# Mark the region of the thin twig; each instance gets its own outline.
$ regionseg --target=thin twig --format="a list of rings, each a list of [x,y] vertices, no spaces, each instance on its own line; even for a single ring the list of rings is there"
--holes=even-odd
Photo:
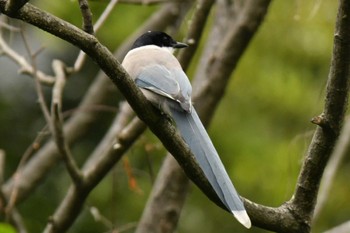
[[[64,232],[72,223],[80,212],[89,193],[101,180],[114,166],[114,165],[122,156],[129,147],[140,135],[140,131],[133,131],[134,134],[130,134],[121,141],[118,140],[119,136],[118,135],[126,129],[132,112],[127,103],[124,103],[120,109],[120,113],[116,117],[112,125],[106,135],[101,141],[99,145],[89,157],[89,159],[84,165],[83,170],[85,178],[85,182],[82,184],[84,192],[79,192],[73,185],[68,191],[66,196],[52,217],[52,220],[48,223],[44,232]],[[144,124],[142,123],[141,131],[143,132],[146,128]],[[113,147],[114,143],[118,144],[117,148]]]
[[[114,226],[112,222],[108,218],[101,214],[101,213],[97,207],[93,206],[91,206],[90,208],[89,206],[89,211],[93,218],[96,222],[100,222],[101,223],[109,229],[112,229]]]
[[[20,69],[19,68],[20,73],[27,74],[31,76],[36,76],[40,83],[48,85],[52,85],[54,82],[54,77],[47,75],[41,71],[35,69],[32,65],[28,63],[26,59],[14,50],[5,42],[4,38],[0,35],[0,51],[1,51],[18,65],[19,65]]]
[[[188,70],[187,69],[193,56],[199,45],[200,39],[205,26],[206,20],[207,20],[210,13],[211,8],[215,1],[213,0],[201,0],[196,3],[195,6],[196,7],[195,12],[192,17],[190,21],[189,19],[190,24],[185,40],[190,46],[184,50],[182,50],[179,54],[178,58],[184,70]]]
[[[90,34],[94,34],[94,29],[92,21],[92,14],[87,0],[78,0],[79,4],[79,6],[82,16],[83,20],[83,24],[82,27],[84,31]]]
[[[36,63],[36,57],[34,56],[27,39],[22,28],[22,31],[21,29],[20,34],[22,38],[26,49],[28,54],[29,54],[31,61],[31,66],[33,69],[33,74],[35,82],[36,91],[38,96],[38,101],[41,109],[43,113],[45,119],[51,130],[52,132],[52,125],[50,117],[50,114],[46,103],[41,84],[37,75],[38,71]]]
[[[20,30],[20,28],[16,27],[13,26],[5,22],[4,22],[7,17],[3,15],[0,15],[0,37],[1,35],[1,29],[3,28],[10,31],[15,32],[19,32]]]
[[[58,60],[53,60],[53,69],[56,75],[56,81],[52,92],[51,115],[52,122],[53,126],[52,131],[56,144],[57,148],[61,155],[65,163],[67,170],[71,177],[74,184],[79,187],[83,181],[82,175],[72,156],[69,148],[64,136],[63,128],[62,111],[62,94],[66,81],[65,66],[62,62]]]
[[[101,15],[97,21],[94,26],[94,29],[95,33],[97,32],[106,20],[114,8],[118,1],[119,0],[111,0]],[[74,64],[73,68],[74,68],[73,72],[77,72],[80,71],[86,59],[86,54],[82,51],[80,51],[78,56]]]
[[[105,9],[96,22],[94,26],[94,30],[97,31],[98,31],[106,20],[113,10],[115,6],[118,2],[118,0],[111,0]]]

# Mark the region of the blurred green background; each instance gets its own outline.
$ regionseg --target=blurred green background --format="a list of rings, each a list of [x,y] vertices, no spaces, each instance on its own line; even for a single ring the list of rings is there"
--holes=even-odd
[[[337,5],[337,1],[303,1],[299,0],[287,1],[276,0],[272,3],[265,21],[242,58],[232,78],[224,99],[221,103],[209,129],[209,133],[237,189],[241,195],[255,202],[271,206],[278,206],[291,198],[301,164],[315,128],[310,122],[311,118],[321,113],[323,108],[324,92],[330,62]],[[127,176],[121,162],[91,194],[83,212],[69,232],[109,232],[111,226],[131,228],[123,232],[133,232],[133,227],[140,217],[152,185],[152,178],[147,161],[151,161],[154,172],[157,172],[165,153],[159,141],[148,131],[129,152],[128,157],[141,192],[129,189]],[[0,146],[6,153],[6,179],[13,173],[21,156],[44,125],[44,120],[40,111],[32,79],[16,73],[17,67],[5,57],[0,57],[0,133],[1,137]],[[233,217],[210,202],[196,187],[192,185],[179,224],[178,232],[199,232],[203,233],[218,232],[268,232],[257,228],[246,230],[235,221]],[[61,164],[56,167],[32,196],[19,206],[30,232],[40,232],[46,224],[47,219],[53,212],[64,196],[70,180]],[[157,7],[119,4],[104,26],[97,34],[98,38],[108,47],[113,50],[149,16]],[[350,215],[349,161],[346,160],[339,169],[328,201],[319,219],[315,224],[312,232],[320,232],[346,221]],[[26,31],[31,37],[34,49],[44,45],[45,49],[38,58],[39,67],[50,73],[50,61],[54,58],[59,58],[71,65],[79,51],[70,45],[48,34],[26,26]],[[65,91],[65,109],[75,108],[99,69],[89,60],[82,73],[71,78]],[[78,26],[81,26],[81,17],[76,1],[48,1],[36,0],[36,5]],[[110,122],[113,118],[113,114],[103,112],[105,120],[97,125],[95,130],[74,146],[73,153],[81,163],[102,137]],[[95,20],[106,6],[107,1],[91,1],[91,6]],[[95,221],[88,210],[95,206],[112,225]],[[23,45],[13,39],[16,49],[23,52]],[[117,106],[118,99],[111,97],[111,106]],[[151,145],[152,149],[146,154],[144,148]],[[50,98],[50,88],[45,88],[45,92]]]

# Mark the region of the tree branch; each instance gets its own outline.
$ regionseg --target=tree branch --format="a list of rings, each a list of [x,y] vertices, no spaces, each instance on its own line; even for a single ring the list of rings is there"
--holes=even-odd
[[[315,206],[320,182],[326,165],[332,152],[344,120],[344,116],[348,99],[350,72],[350,19],[349,15],[350,9],[350,2],[345,0],[339,0],[340,4],[338,10],[334,40],[333,53],[327,86],[325,105],[323,113],[323,117],[327,123],[327,127],[317,127],[301,170],[292,202],[292,209],[294,213],[304,220],[306,225],[310,226],[311,217]]]
[[[111,0],[99,18],[93,28],[93,29],[95,32],[96,33],[108,17],[114,8],[118,0]],[[86,56],[86,54],[82,51],[80,51],[78,56],[74,64],[72,73],[73,72],[79,72],[82,67],[84,63]]]
[[[119,147],[113,147],[113,142],[118,135],[123,132],[123,128],[129,128],[125,125],[129,117],[131,112],[127,105],[124,104],[120,109],[120,113],[115,119],[112,126],[109,131],[103,139],[98,147],[89,158],[91,159],[86,163],[83,169],[83,173],[85,178],[83,183],[78,188],[74,185],[70,187],[66,196],[51,218],[44,231],[45,232],[63,232],[67,230],[75,220],[81,211],[87,197],[90,192],[103,178],[120,159],[125,152],[130,146],[140,135],[146,128],[141,126],[140,131],[134,131],[123,137],[123,141],[117,141]],[[98,153],[99,157],[97,159],[93,154]],[[92,164],[91,158],[96,158],[93,162]],[[135,124],[132,121],[131,124]]]
[[[22,201],[27,198],[33,189],[41,183],[41,182],[57,163],[60,158],[55,145],[51,140],[46,145],[45,144],[21,170],[22,175],[20,180],[18,180],[16,174],[3,185],[3,190],[7,197],[15,190],[17,194],[15,201],[17,203]],[[85,111],[85,109],[89,109],[90,106],[100,105],[108,102],[111,95],[115,95],[114,89],[111,88],[110,81],[106,78],[104,73],[101,71],[88,90],[75,114],[69,119],[65,125],[64,130],[68,144],[72,144],[84,135],[94,121],[98,121],[99,113],[95,111]],[[132,42],[143,32],[151,29],[156,30],[163,30],[168,24],[176,19],[179,13],[178,8],[178,3],[174,2],[165,5],[148,19],[141,28],[128,38],[124,44],[116,51],[115,56],[120,59],[124,57]],[[93,161],[100,156],[98,153],[94,153],[92,158],[88,161]]]
[[[35,70],[32,65],[28,63],[24,57],[19,54],[9,46],[8,45],[5,41],[1,33],[0,34],[0,46],[1,52],[2,52],[17,64],[19,65],[20,69],[20,73],[28,74],[32,76],[34,76]],[[36,71],[36,75],[40,82],[48,85],[52,85],[54,82],[54,77],[47,75],[40,71]]]
[[[88,1],[86,0],[78,0],[79,4],[79,7],[82,15],[83,21],[82,27],[84,31],[90,34],[94,34],[94,29],[92,21],[92,14],[88,4]]]
[[[52,134],[55,140],[57,148],[66,166],[68,172],[74,184],[79,188],[83,181],[83,177],[72,155],[65,138],[63,130],[62,109],[62,95],[66,80],[65,67],[62,61],[57,60],[53,60],[53,67],[56,77],[56,81],[53,88],[52,92],[51,115],[52,123],[53,125],[52,130]]]
[[[185,40],[190,46],[184,50],[180,51],[178,58],[184,70],[187,70],[188,66],[189,66],[193,56],[195,53],[199,44],[201,36],[203,31],[211,9],[215,1],[213,0],[198,0],[197,4],[195,4],[196,10],[192,17],[190,21],[191,23],[188,30]]]
[[[167,153],[166,157],[163,163],[151,192],[135,233],[160,232],[174,232],[177,226],[177,223],[181,213],[181,210],[185,202],[188,190],[189,181],[181,168],[171,154]],[[199,0],[196,5],[195,3],[196,9],[190,21],[191,23],[185,41],[191,45],[186,50],[182,50],[179,54],[178,58],[184,70],[186,70],[199,44],[199,41],[207,19],[211,8],[214,2],[211,0]]]

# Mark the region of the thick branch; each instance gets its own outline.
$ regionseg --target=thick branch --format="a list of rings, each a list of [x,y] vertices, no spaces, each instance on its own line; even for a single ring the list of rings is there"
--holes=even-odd
[[[75,113],[65,125],[64,130],[66,137],[67,143],[71,144],[78,140],[82,137],[92,124],[92,123],[96,121],[100,115],[98,111],[85,111],[93,106],[107,103],[111,95],[115,94],[114,90],[110,86],[110,81],[106,78],[104,73],[100,72],[96,79],[87,92],[77,110]],[[19,181],[14,175],[10,180],[8,180],[3,187],[4,192],[8,197],[15,189],[17,193],[15,202],[17,203],[28,197],[30,193],[46,176],[46,175],[57,162],[60,158],[55,145],[53,141],[50,141],[38,151],[28,163],[21,170],[22,176]],[[139,34],[151,29],[156,30],[164,30],[164,28],[178,16],[179,11],[173,10],[178,8],[177,3],[169,3],[171,4],[166,4],[156,13],[150,17],[141,28],[130,37],[118,50],[115,54],[117,58],[122,59],[133,42]],[[95,152],[89,161],[93,161],[101,155]]]
[[[237,10],[237,15],[242,19],[231,24],[231,30],[235,32],[229,36],[227,40],[222,44],[225,48],[230,47],[230,50],[222,50],[214,55],[223,59],[218,59],[218,64],[214,68],[205,62],[199,66],[199,71],[196,76],[198,81],[194,84],[200,84],[204,83],[206,85],[194,85],[194,100],[195,106],[206,126],[209,121],[227,86],[227,83],[235,66],[226,64],[236,64],[243,53],[253,35],[254,35],[263,19],[269,5],[269,1],[250,1]],[[158,175],[158,178],[144,212],[137,232],[146,232],[150,229],[155,232],[161,230],[163,226],[156,223],[162,212],[163,216],[169,213],[169,210],[164,203],[165,199],[159,199],[159,193],[164,186],[171,185],[175,182],[168,174],[166,169],[161,169]],[[249,213],[255,213],[254,218],[256,224],[262,226],[268,226],[271,230],[271,225],[275,226],[279,226],[285,213],[289,214],[289,219],[294,219],[284,206],[278,209],[258,205],[246,200],[245,204]],[[205,19],[204,15],[209,13],[211,1],[199,1],[198,6],[192,26],[189,30],[189,36],[186,37],[193,39],[197,45],[204,22],[199,21]],[[183,67],[187,67],[195,49],[190,50],[186,50],[180,54],[179,59]],[[163,166],[172,168],[172,174],[181,177],[182,169],[173,170],[177,167],[174,161],[168,156]],[[200,187],[204,193],[210,197],[219,207],[221,203],[210,195],[210,188],[203,185]],[[289,222],[290,229],[296,232],[299,226],[291,222]],[[178,185],[183,186],[184,190],[187,186],[187,183],[180,179]],[[273,219],[277,220],[269,225],[264,223],[272,220],[268,219]],[[211,72],[206,72],[204,67],[210,67]],[[180,192],[177,199],[185,198]],[[174,201],[174,197],[169,197],[170,204]],[[166,232],[171,232],[175,229],[166,228]],[[167,191],[164,189],[162,195],[167,196]],[[158,209],[152,215],[150,210]],[[210,50],[215,51],[215,48],[207,46]],[[219,25],[227,30],[227,25]],[[213,53],[208,53],[207,56],[212,57]],[[202,105],[206,108],[197,108]],[[213,42],[209,41],[207,45]],[[182,200],[178,200],[180,204]],[[215,85],[210,84],[215,83]]]
[[[108,49],[98,42],[96,38],[82,31],[76,27],[29,4],[27,4],[19,11],[13,17],[23,20],[28,23],[32,24],[77,46],[86,52],[101,68],[109,77],[118,88],[124,95],[137,114],[161,140],[165,146],[176,158],[188,174],[198,185],[202,185],[201,181],[205,180],[202,172],[195,161],[187,146],[182,139],[177,133],[175,127],[165,118],[160,115],[147,100],[135,84]],[[3,13],[7,13],[4,9],[5,0],[0,0],[0,9]],[[206,187],[212,187],[206,182]]]
[[[136,137],[142,133],[145,128],[144,124],[142,122],[142,127],[139,127],[140,121],[132,121],[132,130],[125,134],[125,132],[128,128],[124,129],[121,133],[119,140],[121,140],[114,149],[116,152],[121,154],[114,156],[110,154],[114,152],[111,147],[111,143],[106,145],[106,140],[104,139],[102,143],[91,156],[85,167],[84,165],[84,173],[86,177],[86,181],[79,189],[72,187],[57,211],[51,220],[50,223],[46,229],[46,231],[59,231],[63,229],[67,229],[72,223],[80,212],[80,211],[85,199],[89,193],[100,181],[119,159],[120,157],[130,145],[127,138]],[[174,9],[175,4],[170,4],[165,6],[160,12],[150,19],[145,26],[147,29],[140,29],[143,31],[148,29],[149,27],[156,28],[162,28],[176,16]],[[115,132],[112,136],[109,133],[109,137],[115,137]],[[159,18],[163,18],[160,22]],[[105,150],[109,147],[108,151]],[[134,132],[131,135],[130,132]],[[89,165],[93,164],[93,166]]]
[[[172,155],[168,153],[159,172],[151,193],[149,197],[136,231],[137,233],[156,232],[174,232],[176,228],[179,217],[187,195],[189,181],[181,168],[178,164],[176,160],[173,159]],[[191,21],[192,22],[186,37],[186,42],[192,45],[185,50],[182,50],[178,57],[179,60],[184,70],[186,70],[198,46],[200,38],[211,8],[214,2],[213,0],[199,0],[197,4],[195,4],[196,10]]]
[[[325,105],[323,114],[324,122],[327,122],[327,127],[317,127],[311,143],[300,174],[294,196],[293,203],[294,212],[298,214],[305,222],[309,226],[315,205],[320,182],[324,170],[339,134],[344,120],[344,116],[347,104],[348,98],[350,71],[350,19],[349,15],[350,9],[350,2],[345,0],[341,0],[338,11],[334,41],[333,53],[330,71],[327,86]]]

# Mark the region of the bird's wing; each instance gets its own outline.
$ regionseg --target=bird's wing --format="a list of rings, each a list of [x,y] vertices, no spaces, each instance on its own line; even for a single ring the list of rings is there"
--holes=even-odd
[[[136,84],[140,87],[151,91],[162,96],[166,97],[179,103],[182,108],[187,111],[190,109],[191,97],[191,86],[185,73],[180,69],[169,69],[162,65],[152,65],[144,68],[135,79]]]
[[[161,65],[153,65],[147,67],[142,70],[136,78],[135,81],[138,86],[142,88],[147,89],[171,99],[176,100],[176,97],[180,91],[180,87],[178,82],[173,77],[170,71],[165,67]]]

